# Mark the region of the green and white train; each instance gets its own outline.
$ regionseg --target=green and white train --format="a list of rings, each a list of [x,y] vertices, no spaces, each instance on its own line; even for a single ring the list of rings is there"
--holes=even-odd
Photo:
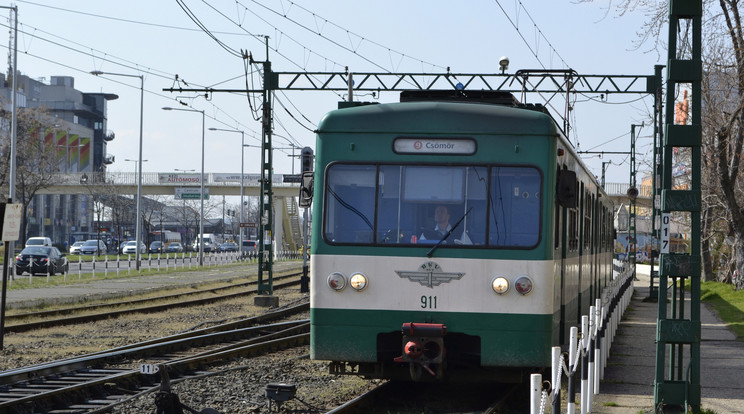
[[[567,345],[570,326],[576,326],[612,276],[613,205],[554,122],[541,106],[518,104],[510,94],[454,91],[425,94],[403,92],[400,103],[350,105],[326,114],[317,130],[311,259],[311,359],[331,361],[331,372],[378,378],[428,380],[449,380],[487,378],[502,381],[521,380],[525,374],[550,365],[551,346]]]

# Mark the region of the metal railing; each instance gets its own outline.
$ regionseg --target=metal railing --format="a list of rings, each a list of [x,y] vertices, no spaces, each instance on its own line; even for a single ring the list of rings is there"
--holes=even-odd
[[[87,184],[137,185],[137,174],[133,172],[79,172],[57,173],[52,181],[52,185],[69,186],[76,186]],[[199,186],[199,174],[188,174],[194,180],[186,181],[168,181],[167,177],[176,176],[180,174],[165,172],[142,172],[142,184],[149,186],[168,186],[172,187]],[[214,186],[240,186],[240,174],[212,173],[204,173],[205,185]],[[272,186],[299,187],[297,182],[284,183],[284,178],[286,174],[272,174]],[[244,174],[244,187],[260,187],[260,174]]]
[[[551,379],[545,388],[541,374],[531,374],[530,403],[530,414],[545,413],[549,392],[551,395],[552,413],[561,413],[561,382],[563,377],[567,377],[567,414],[573,414],[576,410],[576,372],[580,367],[580,414],[591,412],[593,396],[599,394],[600,380],[604,375],[610,349],[620,321],[631,300],[633,291],[632,286],[634,275],[632,268],[614,260],[613,268],[620,273],[602,293],[601,298],[596,299],[595,305],[590,307],[589,315],[583,315],[581,321],[581,334],[578,327],[570,327],[570,334],[568,361],[567,363],[560,347],[552,347],[552,366]]]
[[[115,260],[109,260],[108,255],[102,260],[96,260],[96,256],[92,256],[92,261],[82,261],[82,256],[78,256],[77,261],[68,261],[69,267],[67,271],[61,273],[65,282],[70,274],[77,273],[79,281],[84,275],[92,274],[93,280],[101,273],[105,279],[115,272],[117,278],[124,272],[128,275],[134,275],[148,273],[155,271],[174,271],[199,268],[198,254],[194,252],[183,253],[145,254],[141,255],[141,270],[137,271],[133,254],[125,255],[117,255]],[[258,259],[258,251],[251,251],[247,252],[221,252],[211,253],[204,256],[203,268],[221,266],[236,263],[256,263]],[[282,251],[277,252],[275,261],[298,260],[302,258],[302,253],[298,251]],[[15,263],[11,262],[10,274],[15,276],[10,278],[10,287],[14,280],[24,276],[15,274]],[[51,267],[47,261],[47,283],[51,278]],[[33,274],[29,272],[28,281],[29,285],[33,284]],[[30,270],[34,268],[33,263],[35,259],[31,258],[28,266]]]

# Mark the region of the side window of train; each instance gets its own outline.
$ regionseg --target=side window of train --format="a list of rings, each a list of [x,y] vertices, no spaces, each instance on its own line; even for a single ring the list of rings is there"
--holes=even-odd
[[[556,200],[559,205],[566,208],[577,208],[579,200],[579,186],[576,174],[574,171],[564,169],[559,171],[556,190]]]
[[[592,200],[593,198],[589,192],[585,190],[584,195],[584,219],[583,217],[584,225],[584,233],[583,240],[585,249],[589,249],[591,245],[591,241],[593,234],[591,224],[591,217],[593,208],[593,204]]]
[[[554,211],[554,249],[558,249],[561,245],[561,223],[562,225],[561,209],[559,205],[555,202]]]
[[[566,224],[563,218],[561,204],[558,200],[558,195],[560,184],[561,167],[559,165],[556,170],[556,199],[554,207],[554,249],[559,249],[562,244],[562,237],[564,228]]]

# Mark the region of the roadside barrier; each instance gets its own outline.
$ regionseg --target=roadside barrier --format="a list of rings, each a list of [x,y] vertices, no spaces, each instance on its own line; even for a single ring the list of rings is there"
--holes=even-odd
[[[591,411],[593,396],[599,394],[600,380],[603,378],[612,343],[620,321],[631,300],[633,291],[632,284],[635,275],[630,268],[619,263],[614,263],[614,268],[620,270],[619,276],[614,279],[590,308],[589,315],[583,315],[581,319],[581,331],[579,335],[579,327],[571,327],[567,360],[560,347],[552,347],[552,368],[550,381],[543,382],[541,374],[531,374],[530,414],[544,414],[548,398],[548,394],[552,394],[551,403],[553,413],[561,413],[561,380],[565,374],[567,381],[567,414],[574,414],[576,410],[576,372],[580,367],[580,414],[585,414]]]
[[[78,279],[82,280],[83,274],[92,274],[94,280],[103,267],[104,278],[108,278],[109,272],[116,272],[117,277],[126,269],[127,276],[136,271],[135,255],[130,254],[123,256],[118,254],[115,260],[109,260],[108,255],[102,261],[93,255],[91,262],[81,260],[82,256],[78,256],[76,261],[70,260],[72,256],[68,255],[68,270],[62,273],[66,282],[68,273],[77,272]],[[163,270],[167,271],[172,270],[198,268],[198,253],[194,252],[187,253],[142,254],[139,273]],[[248,252],[212,252],[204,254],[204,267],[213,267],[236,263],[243,263],[250,264],[258,262],[258,252],[253,250]],[[301,252],[297,251],[282,250],[276,253],[274,261],[296,260],[302,257]],[[20,275],[15,275],[15,263],[14,260],[11,264],[9,282],[11,287],[14,280],[20,278]],[[47,262],[47,283],[52,278],[50,266]],[[33,275],[28,273],[28,283],[33,285]]]

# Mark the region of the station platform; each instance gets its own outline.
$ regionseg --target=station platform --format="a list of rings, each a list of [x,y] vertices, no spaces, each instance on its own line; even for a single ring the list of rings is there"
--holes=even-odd
[[[654,413],[654,387],[656,360],[656,326],[658,314],[658,302],[645,300],[649,297],[649,281],[650,265],[637,265],[637,278],[634,282],[634,291],[631,302],[620,323],[611,350],[603,378],[600,383],[600,394],[594,396],[591,413],[622,414]],[[744,342],[736,340],[735,334],[725,326],[705,303],[701,303],[701,408],[707,412],[719,414],[744,413]],[[668,410],[664,412],[679,412]]]

